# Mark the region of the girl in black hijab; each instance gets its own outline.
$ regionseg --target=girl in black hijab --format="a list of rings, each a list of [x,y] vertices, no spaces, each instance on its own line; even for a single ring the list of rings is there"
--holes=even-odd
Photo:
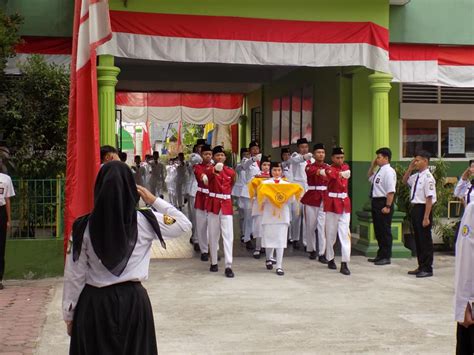
[[[144,188],[136,185],[131,171],[127,165],[121,162],[113,161],[102,166],[97,177],[94,192],[94,207],[91,214],[78,218],[75,222],[66,260],[63,299],[63,315],[67,325],[68,333],[71,337],[70,354],[157,354],[157,349],[152,308],[146,291],[140,282],[147,279],[152,241],[158,239],[165,248],[164,239],[177,237],[191,230],[191,223],[182,213],[164,200],[157,198]],[[137,205],[140,197],[158,212],[149,209],[137,210]]]

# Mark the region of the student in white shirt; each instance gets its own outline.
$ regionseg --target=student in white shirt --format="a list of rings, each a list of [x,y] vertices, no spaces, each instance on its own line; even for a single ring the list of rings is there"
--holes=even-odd
[[[368,177],[371,184],[370,194],[372,210],[371,210],[375,234],[379,247],[376,257],[367,260],[377,265],[387,265],[391,263],[392,243],[392,237],[391,226],[394,209],[393,204],[397,179],[395,170],[391,167],[390,163],[392,154],[390,148],[381,148],[376,151],[376,157],[372,163],[368,173]],[[377,165],[379,169],[375,171]]]
[[[466,208],[463,217],[461,221],[456,243],[455,281],[454,311],[457,324],[457,341],[456,354],[474,354],[474,320],[472,316],[472,311],[474,299],[474,275],[473,271],[474,267],[474,204],[469,204]]]
[[[16,195],[15,194],[11,178],[7,174],[0,173],[0,290],[4,289],[3,280],[4,273],[5,267],[5,258],[6,242],[7,230],[10,226],[11,222],[11,215],[10,198]]]
[[[465,206],[474,201],[474,180],[470,180],[474,175],[474,160],[470,160],[468,168],[462,174],[461,178],[457,184],[454,191],[454,196],[462,199]]]
[[[241,161],[236,165],[235,170],[237,177],[236,183],[234,185],[232,191],[232,197],[234,198],[234,202],[238,208],[239,222],[241,241],[243,242],[244,238],[244,234],[245,222],[244,224],[245,216],[245,208],[244,210],[245,205],[240,202],[241,194],[242,194],[242,190],[246,181],[246,174],[242,164],[242,160],[250,158],[250,154],[248,148],[244,147],[240,149],[240,157]]]
[[[432,226],[432,210],[433,206],[436,202],[436,182],[428,167],[429,167],[430,153],[423,151],[419,151],[413,159],[403,177],[403,183],[408,184],[411,188],[410,195],[412,207],[411,215],[411,219],[415,236],[415,241],[417,253],[418,268],[407,273],[411,275],[415,275],[419,278],[429,277],[433,276],[433,243],[431,230]],[[418,172],[412,175],[411,174],[415,168]]]
[[[136,355],[157,354],[157,349],[153,316],[150,302],[146,291],[141,284],[148,276],[150,253],[153,240],[159,239],[163,247],[166,247],[164,239],[177,237],[191,230],[191,223],[182,213],[165,201],[152,195],[146,188],[136,185],[130,169],[121,162],[109,162],[102,167],[97,177],[94,192],[94,207],[91,214],[78,218],[74,223],[72,235],[67,251],[64,279],[62,310],[68,333],[71,337],[70,354],[92,355],[99,354],[129,354]],[[157,211],[135,209],[141,196],[146,204],[153,206]]]

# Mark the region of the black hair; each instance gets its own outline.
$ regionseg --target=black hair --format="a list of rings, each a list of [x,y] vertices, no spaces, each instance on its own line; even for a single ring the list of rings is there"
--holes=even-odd
[[[429,163],[431,156],[431,155],[428,151],[424,150],[420,150],[415,153],[415,157],[418,156],[419,156],[428,160]]]
[[[381,147],[383,148],[379,148],[376,152],[377,156],[379,154],[383,156],[384,157],[388,158],[389,163],[391,161],[392,153],[390,149],[391,148],[385,147]]]
[[[474,163],[474,160],[469,160],[469,166],[472,166],[470,165]]]
[[[118,152],[116,148],[112,146],[108,145],[104,145],[100,147],[100,157],[101,163],[103,163],[108,153],[109,154],[118,154]]]
[[[119,157],[122,162],[126,162],[127,158],[127,153],[125,152],[119,152]]]

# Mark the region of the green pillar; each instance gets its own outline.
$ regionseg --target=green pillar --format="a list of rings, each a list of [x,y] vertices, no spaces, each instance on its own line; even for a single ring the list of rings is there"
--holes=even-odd
[[[374,153],[378,148],[385,147],[390,147],[389,136],[389,92],[391,88],[391,84],[392,76],[389,74],[378,72],[369,75],[370,90],[372,94],[372,149]],[[373,222],[371,212],[370,201],[364,206],[363,211],[357,211],[360,229],[360,238],[355,246],[356,249],[362,252],[369,257],[373,257],[377,255],[378,245],[375,236]],[[397,258],[405,258],[411,256],[411,251],[405,248],[403,244],[403,223],[404,213],[395,210],[392,221],[392,235],[393,239],[392,252],[392,257]]]
[[[99,64],[97,67],[98,95],[99,115],[100,145],[107,145],[116,146],[116,140],[115,135],[116,131],[115,120],[115,87],[118,81],[117,79],[120,69],[114,66],[114,57],[110,55],[99,55]]]

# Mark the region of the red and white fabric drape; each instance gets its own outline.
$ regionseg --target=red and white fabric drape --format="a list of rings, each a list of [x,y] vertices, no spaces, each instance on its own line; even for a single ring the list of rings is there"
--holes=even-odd
[[[406,83],[412,83],[432,85],[460,87],[474,87],[474,46],[450,46],[415,44],[390,44],[390,69],[395,81]]]
[[[196,124],[205,124],[209,122],[228,125],[233,124],[237,122],[242,113],[243,95],[239,94],[192,93],[148,93],[126,92],[118,92],[116,95],[116,107],[122,111],[122,116],[124,121],[138,123],[147,121],[147,119],[158,121],[161,123],[172,123],[181,121]]]

